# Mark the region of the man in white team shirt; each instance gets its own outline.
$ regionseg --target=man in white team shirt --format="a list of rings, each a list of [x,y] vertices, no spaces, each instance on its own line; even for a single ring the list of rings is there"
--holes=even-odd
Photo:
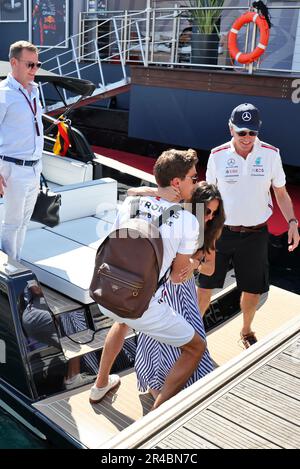
[[[298,221],[295,216],[291,200],[285,186],[286,179],[282,166],[280,154],[278,149],[259,140],[258,134],[261,123],[258,109],[251,104],[246,103],[240,105],[233,110],[229,122],[229,128],[232,136],[232,140],[212,150],[208,163],[206,177],[208,183],[216,183],[223,199],[226,219],[222,235],[217,244],[216,266],[215,272],[210,278],[200,274],[197,284],[200,311],[203,315],[210,305],[211,292],[213,288],[222,288],[230,261],[233,263],[238,287],[242,292],[241,299],[241,309],[243,313],[243,324],[241,332],[241,338],[245,349],[255,343],[257,339],[251,327],[259,300],[261,294],[268,291],[269,287],[268,276],[268,233],[267,222],[273,211],[270,189],[272,185],[279,207],[288,224],[288,233],[289,251],[293,251],[299,244]]]
[[[20,260],[22,247],[24,242],[26,232],[35,204],[39,189],[43,143],[42,110],[39,99],[38,86],[34,82],[35,75],[41,64],[38,60],[38,50],[34,45],[26,41],[18,41],[10,46],[9,55],[12,71],[0,84],[0,196],[4,195],[4,219],[2,225],[2,234],[1,238],[2,250],[14,259]]]
[[[180,348],[182,353],[170,371],[163,387],[155,401],[153,408],[157,407],[179,391],[185,384],[196,368],[206,348],[206,343],[186,320],[163,301],[163,285],[152,299],[147,310],[140,318],[134,320],[121,318],[101,306],[100,311],[116,321],[107,336],[101,358],[98,378],[91,390],[90,400],[92,404],[100,401],[109,390],[117,386],[120,380],[117,375],[108,375],[116,357],[121,350],[129,327],[137,331],[141,331],[160,342],[172,345]],[[180,277],[181,270],[186,267],[192,254],[197,250],[199,238],[199,223],[195,216],[185,209],[173,215],[170,219],[159,228],[163,241],[164,253],[160,279],[172,265],[171,280],[177,284],[182,281]],[[159,187],[171,186],[180,193],[183,200],[189,200],[198,178],[195,166],[197,161],[196,153],[192,150],[184,151],[168,150],[159,157],[154,168],[154,174]],[[139,207],[141,215],[148,219],[152,217],[156,218],[173,204],[157,197],[141,197]],[[113,228],[114,229],[129,218],[131,197],[127,197],[121,208]],[[140,257],[142,263],[142,253],[137,253]]]

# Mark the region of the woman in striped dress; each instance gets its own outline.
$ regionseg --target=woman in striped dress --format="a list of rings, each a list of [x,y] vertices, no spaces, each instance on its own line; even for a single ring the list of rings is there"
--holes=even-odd
[[[183,283],[174,284],[169,280],[165,285],[163,293],[163,301],[165,301],[179,313],[183,315],[186,320],[191,323],[197,333],[205,340],[206,338],[202,317],[199,310],[195,282],[193,273],[197,271],[210,276],[214,271],[215,249],[215,242],[221,232],[225,218],[222,200],[217,187],[202,181],[196,189],[192,197],[192,207],[196,207],[197,202],[204,204],[204,215],[205,227],[203,247],[196,252],[190,262],[190,267],[182,272]],[[138,339],[135,361],[135,368],[137,376],[139,390],[144,392],[148,390],[156,398],[170,369],[180,355],[180,349],[158,342],[144,334],[140,333]],[[212,362],[208,350],[206,350],[196,370],[187,382],[185,387],[189,386],[213,370]]]

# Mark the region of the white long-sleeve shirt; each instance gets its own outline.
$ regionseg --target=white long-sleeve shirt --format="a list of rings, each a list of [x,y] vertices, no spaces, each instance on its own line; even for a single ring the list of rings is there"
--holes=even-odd
[[[43,136],[42,109],[39,98],[38,85],[32,82],[32,90],[30,94],[10,73],[6,79],[0,82],[0,155],[26,160],[38,160],[42,155],[44,138]],[[37,135],[35,123],[34,115],[27,101],[22,92],[25,94],[30,101],[34,110],[34,100],[36,100],[36,118],[38,125],[40,136]]]

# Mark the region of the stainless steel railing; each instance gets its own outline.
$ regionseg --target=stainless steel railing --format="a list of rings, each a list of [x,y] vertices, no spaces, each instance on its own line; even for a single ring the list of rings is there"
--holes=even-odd
[[[114,11],[95,13],[81,12],[79,20],[80,32],[69,38],[69,49],[53,57],[50,52],[54,47],[41,51],[44,68],[60,74],[88,78],[89,71],[93,69],[93,77],[98,72],[98,87],[104,89],[107,85],[103,67],[103,63],[115,63],[119,65],[121,79],[129,80],[126,68],[127,64],[135,63],[173,67],[213,68],[227,70],[237,69],[246,73],[269,72],[291,72],[300,73],[300,1],[293,4],[269,7],[273,26],[270,32],[269,45],[259,61],[248,67],[233,61],[228,50],[227,35],[235,19],[249,8],[224,7],[220,8],[193,8],[185,6],[175,4],[173,8],[151,8],[141,11]],[[243,52],[249,52],[258,43],[258,33],[255,27],[249,24],[241,30],[238,36],[239,49]],[[211,9],[220,13],[215,16],[215,23],[213,27],[210,18]]]

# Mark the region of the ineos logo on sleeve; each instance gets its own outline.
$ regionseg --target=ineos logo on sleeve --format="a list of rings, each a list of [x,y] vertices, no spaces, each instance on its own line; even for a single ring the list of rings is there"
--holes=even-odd
[[[242,120],[246,122],[249,122],[252,118],[251,113],[246,111],[246,113],[245,111],[242,115]]]

